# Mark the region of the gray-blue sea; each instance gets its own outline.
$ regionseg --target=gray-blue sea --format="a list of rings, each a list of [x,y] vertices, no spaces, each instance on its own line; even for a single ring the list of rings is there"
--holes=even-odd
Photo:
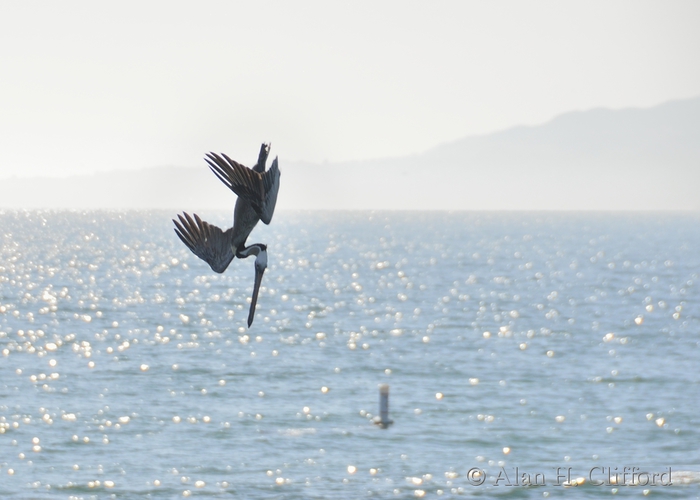
[[[177,240],[168,212],[110,212],[0,211],[0,499],[188,498],[337,499],[374,498],[698,498],[700,473],[700,216],[694,214],[395,212],[278,212],[270,226],[257,227],[248,241],[268,243],[269,262],[252,328],[245,328],[254,272],[252,259],[234,261],[225,274],[216,275]],[[378,411],[379,384],[389,384],[391,426],[385,430],[371,423]],[[199,216],[219,226],[230,226],[231,213],[202,211]]]

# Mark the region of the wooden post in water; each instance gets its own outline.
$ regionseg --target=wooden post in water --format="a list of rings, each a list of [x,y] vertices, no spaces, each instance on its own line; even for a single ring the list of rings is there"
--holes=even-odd
[[[394,422],[389,419],[389,384],[382,384],[379,386],[380,398],[379,402],[380,412],[379,419],[376,423],[382,428],[385,429]]]

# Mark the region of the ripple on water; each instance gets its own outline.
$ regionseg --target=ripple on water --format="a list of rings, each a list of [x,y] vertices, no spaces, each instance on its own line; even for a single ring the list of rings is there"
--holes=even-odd
[[[697,394],[697,274],[700,244],[695,217],[437,213],[282,214],[273,226],[260,228],[260,241],[270,242],[270,264],[257,308],[260,321],[249,331],[244,324],[253,273],[248,261],[234,261],[229,272],[216,276],[181,245],[170,230],[170,214],[123,212],[2,212],[0,218],[0,438],[0,488],[7,496],[49,498],[58,490],[78,498],[100,496],[167,498],[231,493],[246,497],[346,498],[373,495],[407,497],[501,494],[487,484],[474,490],[466,473],[479,466],[490,479],[502,468],[517,467],[545,473],[557,466],[574,468],[574,482],[591,468],[637,465],[660,473],[672,466],[675,487],[664,495],[693,496],[698,481],[695,421]],[[371,424],[378,411],[378,383],[389,383],[392,426],[385,430]],[[587,481],[577,491],[592,499],[600,492]],[[520,488],[516,495],[539,499],[543,490]],[[231,214],[217,214],[210,221],[225,227]]]

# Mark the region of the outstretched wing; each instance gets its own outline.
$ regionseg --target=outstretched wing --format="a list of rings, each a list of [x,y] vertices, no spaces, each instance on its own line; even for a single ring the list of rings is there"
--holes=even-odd
[[[246,167],[223,154],[220,156],[214,153],[208,153],[205,158],[211,169],[219,179],[237,195],[250,203],[260,218],[265,224],[269,224],[274,213],[279,187],[280,173],[276,157],[270,169],[261,173]]]
[[[262,179],[265,192],[265,198],[262,209],[261,219],[265,224],[269,224],[274,213],[279,189],[280,179],[280,173],[278,165],[278,159],[276,156],[269,170],[262,174]]]
[[[194,219],[188,214],[183,211],[184,217],[178,213],[179,222],[174,219],[175,231],[180,239],[195,255],[209,264],[214,272],[223,273],[235,256],[231,247],[232,235],[232,227],[223,232],[219,227],[203,221],[194,213]]]

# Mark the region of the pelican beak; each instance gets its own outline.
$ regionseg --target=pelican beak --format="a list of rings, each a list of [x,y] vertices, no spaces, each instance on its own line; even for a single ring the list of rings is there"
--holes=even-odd
[[[266,267],[259,265],[258,259],[256,259],[255,268],[255,280],[251,303],[249,311],[248,320],[247,322],[249,329],[252,324],[254,317],[258,295],[263,275]]]

